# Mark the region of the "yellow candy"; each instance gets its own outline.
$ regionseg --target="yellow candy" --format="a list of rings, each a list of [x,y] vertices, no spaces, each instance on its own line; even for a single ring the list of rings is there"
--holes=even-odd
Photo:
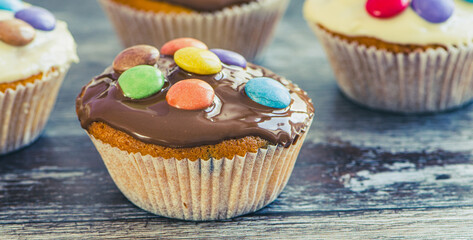
[[[187,47],[179,50],[174,54],[174,60],[179,67],[186,71],[197,74],[202,75],[210,75],[215,74],[220,72],[222,68],[222,64],[220,60],[217,55],[208,50],[201,49],[193,47]]]

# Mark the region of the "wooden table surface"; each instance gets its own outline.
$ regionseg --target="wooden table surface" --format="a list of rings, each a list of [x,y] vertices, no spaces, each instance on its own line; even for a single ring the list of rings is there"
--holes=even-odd
[[[162,218],[148,213],[132,205],[115,186],[93,145],[79,125],[74,110],[74,100],[81,87],[110,64],[121,48],[110,25],[95,0],[34,0],[30,2],[51,9],[58,18],[66,20],[77,41],[81,62],[72,67],[59,95],[58,102],[42,137],[30,147],[0,158],[0,239],[60,239],[181,238],[195,238],[320,239],[362,239],[385,238],[462,239],[473,238],[473,107],[469,106],[460,110],[436,115],[418,116],[404,116],[375,112],[356,106],[344,98],[337,89],[333,75],[320,45],[301,17],[302,0],[293,0],[264,59],[258,63],[296,82],[313,98],[316,108],[316,118],[287,187],[275,202],[256,213],[226,221],[195,223]]]

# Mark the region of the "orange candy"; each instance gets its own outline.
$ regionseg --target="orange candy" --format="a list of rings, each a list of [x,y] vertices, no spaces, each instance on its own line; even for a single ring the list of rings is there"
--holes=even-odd
[[[213,100],[215,95],[214,89],[206,82],[201,80],[195,79],[186,79],[178,82],[171,87],[166,95],[166,99],[169,105],[176,108],[186,110],[199,110],[204,109],[212,105]]]
[[[206,50],[208,50],[208,48],[206,44],[196,39],[190,38],[179,38],[172,40],[163,45],[160,51],[162,55],[174,55],[174,53],[180,49],[187,47],[194,47]]]

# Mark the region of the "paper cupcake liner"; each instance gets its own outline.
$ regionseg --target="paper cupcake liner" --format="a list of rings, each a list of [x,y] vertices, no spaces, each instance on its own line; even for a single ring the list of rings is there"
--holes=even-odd
[[[15,90],[7,89],[4,93],[0,92],[0,155],[11,152],[29,144],[36,140],[44,128],[51,112],[54,106],[59,89],[69,66],[59,67],[45,76],[40,80],[25,85],[19,85]]]
[[[339,86],[346,96],[358,103],[375,109],[406,113],[414,113],[437,112],[459,107],[473,100],[473,43],[461,46],[452,46],[445,49],[429,49],[425,51],[417,51],[409,54],[393,53],[371,47],[366,47],[355,42],[351,43],[334,36],[313,23],[310,23],[313,29],[324,47],[335,74]]]
[[[227,219],[259,210],[276,199],[287,183],[306,135],[305,132],[296,143],[287,148],[280,146],[270,146],[266,149],[259,149],[257,153],[247,153],[244,157],[236,156],[232,159],[225,158],[193,161],[186,159],[180,160],[155,157],[138,153],[134,154],[126,152],[101,141],[89,135],[100,154],[112,178],[117,186],[128,199],[137,206],[145,210],[161,216],[186,220],[201,221]]]
[[[139,44],[147,44],[159,47],[172,39],[184,37],[191,37],[201,40],[211,48],[221,48],[235,51],[241,54],[250,61],[256,58],[266,47],[273,37],[276,26],[288,6],[289,0],[262,0],[209,13],[171,14],[148,12],[137,10],[110,0],[99,0],[115,28],[124,45],[128,47]]]

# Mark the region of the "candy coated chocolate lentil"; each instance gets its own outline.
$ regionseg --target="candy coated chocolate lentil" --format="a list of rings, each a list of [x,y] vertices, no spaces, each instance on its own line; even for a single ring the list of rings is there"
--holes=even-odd
[[[368,0],[366,3],[365,8],[366,6],[366,11],[372,16],[378,18],[390,18],[395,16],[403,12],[409,5],[409,0]]]
[[[240,66],[238,67],[246,68],[247,62],[245,58],[241,55],[235,52],[227,50],[221,49],[211,49],[210,51],[216,54],[219,58],[222,63],[229,65]]]
[[[32,26],[25,22],[21,20],[17,19],[9,19],[0,21],[0,40],[10,45],[17,46],[24,46],[30,43],[34,40],[36,34],[36,30]]]
[[[20,19],[26,22],[32,26],[36,29],[44,31],[53,31],[56,25],[56,20],[53,14],[47,10],[43,8],[37,7],[30,7],[21,10],[15,13],[15,18]]]
[[[0,10],[14,11],[12,12],[14,12],[19,10],[23,8],[24,6],[22,2],[23,1],[15,0],[0,0]]]
[[[146,65],[140,65],[129,69],[120,76],[118,80],[119,85],[123,92],[125,96],[134,99],[142,99],[150,96],[160,91],[164,84],[164,77],[160,70],[152,66]]]
[[[160,51],[162,55],[174,55],[177,50],[187,47],[193,47],[208,50],[208,48],[206,44],[196,39],[190,38],[178,38],[168,42],[163,45]]]
[[[147,65],[154,66],[159,59],[160,53],[157,48],[147,45],[138,45],[126,49],[119,53],[115,59],[114,58],[113,67],[114,71],[120,74],[133,67],[140,65]]]
[[[176,108],[186,110],[199,110],[207,108],[212,105],[213,100],[215,95],[214,89],[206,82],[198,79],[186,79],[178,82],[171,87],[166,95],[166,99],[169,105]]]
[[[426,20],[432,23],[441,23],[446,21],[452,16],[454,11],[455,5],[453,0],[412,0],[412,6],[413,10],[420,16]]]
[[[291,97],[288,89],[281,84],[277,81],[271,78],[263,77],[255,78],[248,81],[245,87],[245,92],[249,98],[256,102],[260,104],[268,107],[280,109],[285,108],[289,106],[291,102]]]
[[[174,56],[174,60],[179,67],[186,71],[197,74],[204,75],[210,75],[215,74],[221,71],[222,65],[220,60],[218,56],[208,50],[192,47],[188,47],[180,49],[176,52]]]

